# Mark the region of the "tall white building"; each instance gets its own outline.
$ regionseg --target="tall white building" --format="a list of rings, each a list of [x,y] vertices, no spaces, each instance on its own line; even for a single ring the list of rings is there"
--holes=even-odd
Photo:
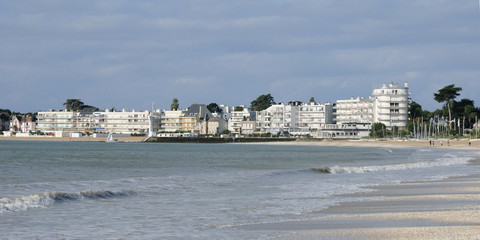
[[[405,128],[407,126],[408,116],[408,108],[409,100],[408,85],[406,82],[403,88],[396,84],[392,83],[388,85],[383,83],[382,88],[374,89],[372,92],[372,96],[368,98],[359,97],[346,100],[337,100],[335,108],[335,122],[338,124],[346,124],[357,123],[362,124],[366,123],[370,124],[377,123],[384,123],[389,129],[394,126],[401,128]]]
[[[409,100],[408,85],[406,82],[403,87],[402,87],[397,84],[392,83],[388,85],[383,84],[382,88],[378,89],[374,89],[372,94],[375,100],[374,103],[374,123],[381,123],[385,124],[389,128],[395,126],[403,129],[407,126],[408,118],[408,108]]]

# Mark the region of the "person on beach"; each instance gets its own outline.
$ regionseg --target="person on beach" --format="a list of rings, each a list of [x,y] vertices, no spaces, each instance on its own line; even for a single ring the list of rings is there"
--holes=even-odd
[[[430,146],[432,146],[432,140],[430,140],[429,143]]]

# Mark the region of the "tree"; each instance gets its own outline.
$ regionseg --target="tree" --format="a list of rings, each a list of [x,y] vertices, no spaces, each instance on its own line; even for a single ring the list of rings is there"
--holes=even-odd
[[[83,109],[84,103],[79,99],[67,99],[65,103],[63,104],[66,108],[67,111],[77,111]]]
[[[265,94],[267,95],[262,95],[260,96],[256,99],[251,102],[251,107],[252,111],[262,111],[266,109],[272,105],[275,104],[273,96],[269,95],[271,94]]]
[[[243,111],[244,109],[244,107],[240,106],[236,106],[234,109],[234,111]]]
[[[386,134],[387,129],[385,124],[381,123],[374,123],[370,132],[370,137],[381,138],[385,138],[387,133]]]
[[[177,98],[173,98],[171,106],[171,110],[178,110],[179,108],[179,102]]]
[[[413,101],[413,102],[409,104],[409,116],[410,120],[414,120],[415,118],[420,117],[423,115],[422,112],[422,106],[419,104]]]
[[[211,103],[207,105],[207,109],[212,113],[222,113],[222,109],[215,103]]]
[[[315,101],[314,97],[311,97],[309,101],[310,103],[314,103]]]
[[[441,103],[445,102],[445,104],[447,107],[449,115],[449,122],[450,124],[452,118],[451,109],[451,101],[455,99],[455,98],[461,94],[457,93],[463,89],[461,87],[457,87],[453,84],[446,86],[438,91],[437,93],[434,93],[434,98],[437,102]]]

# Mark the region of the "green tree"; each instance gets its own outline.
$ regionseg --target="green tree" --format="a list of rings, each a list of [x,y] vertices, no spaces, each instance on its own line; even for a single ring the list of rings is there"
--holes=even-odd
[[[77,111],[83,109],[84,103],[79,99],[67,99],[65,103],[64,102],[63,107],[64,105],[67,111]]]
[[[236,106],[234,109],[234,111],[243,111],[244,109],[244,107],[240,106]]]
[[[173,98],[171,106],[171,110],[178,110],[179,108],[179,100],[177,98]]]
[[[212,113],[222,113],[222,109],[215,103],[211,103],[206,106],[208,110]]]
[[[379,138],[385,138],[387,134],[387,129],[385,124],[381,123],[374,123],[370,132],[370,137]]]
[[[410,120],[414,120],[415,118],[420,117],[423,115],[422,112],[422,106],[414,101],[409,104],[409,118]]]
[[[462,89],[461,87],[457,87],[453,84],[446,86],[438,91],[437,93],[434,93],[434,98],[437,102],[441,103],[445,102],[446,107],[447,106],[449,117],[449,121],[450,123],[452,118],[451,107],[451,103],[456,97],[460,95],[459,93]]]
[[[314,103],[315,101],[314,97],[311,97],[309,101],[310,103]]]
[[[261,111],[266,109],[272,105],[275,104],[273,96],[269,95],[271,94],[265,94],[267,95],[262,95],[260,96],[256,99],[251,102],[251,110],[254,111]]]

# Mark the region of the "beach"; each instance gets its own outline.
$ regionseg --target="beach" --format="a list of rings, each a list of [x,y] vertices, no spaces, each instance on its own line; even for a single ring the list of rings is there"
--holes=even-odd
[[[284,223],[250,225],[245,228],[252,230],[282,230],[289,229],[297,233],[277,239],[406,239],[480,239],[480,173],[468,176],[453,177],[436,181],[406,182],[396,185],[371,186],[372,192],[354,194],[350,197],[362,199],[358,201],[344,202],[320,212],[321,218],[314,220]],[[480,140],[464,140],[436,141],[434,145],[430,145],[430,141],[422,141],[349,141],[297,142],[291,144],[329,146],[337,146],[405,148],[418,147],[427,149],[444,148],[471,150],[480,150]],[[478,167],[479,159],[470,163],[471,167]]]

